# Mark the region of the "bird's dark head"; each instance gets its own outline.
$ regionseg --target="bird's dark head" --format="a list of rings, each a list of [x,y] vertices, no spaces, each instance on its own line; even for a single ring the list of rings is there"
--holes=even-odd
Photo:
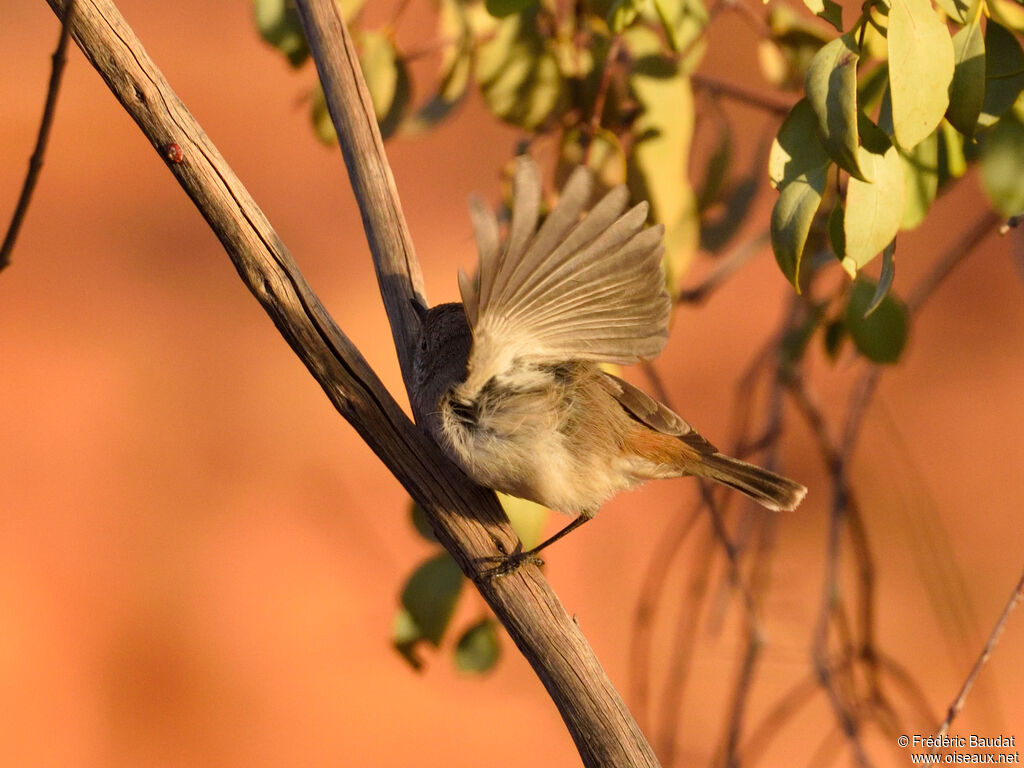
[[[435,410],[443,394],[465,379],[468,359],[472,345],[472,334],[463,307],[460,303],[446,303],[434,307],[422,313],[420,333],[414,361],[413,409],[418,421],[425,415]]]

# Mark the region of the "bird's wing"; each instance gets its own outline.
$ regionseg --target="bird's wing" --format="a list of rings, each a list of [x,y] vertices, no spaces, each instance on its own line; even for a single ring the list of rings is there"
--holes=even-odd
[[[657,432],[678,437],[701,453],[712,454],[717,452],[717,448],[705,439],[683,419],[667,407],[628,382],[616,376],[605,372],[602,377],[602,383],[610,394],[619,402],[622,407],[636,419]]]
[[[480,255],[477,285],[464,273],[459,274],[460,291],[474,337],[469,373],[495,372],[515,358],[556,361],[575,359],[627,364],[658,355],[666,342],[670,305],[661,265],[663,226],[645,227],[648,207],[644,202],[626,211],[628,192],[622,185],[608,192],[585,216],[581,216],[592,194],[592,177],[581,167],[570,176],[553,211],[538,228],[542,192],[536,165],[526,156],[519,158],[515,169],[512,220],[503,249],[500,245],[496,217],[479,200],[471,202],[471,216]]]

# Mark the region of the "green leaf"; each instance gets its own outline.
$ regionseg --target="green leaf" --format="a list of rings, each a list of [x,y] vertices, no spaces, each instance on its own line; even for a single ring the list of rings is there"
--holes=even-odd
[[[425,513],[421,507],[413,501],[410,500],[410,521],[417,532],[421,537],[430,542],[438,542],[433,529]]]
[[[488,13],[497,18],[503,18],[518,14],[529,8],[539,5],[539,0],[485,0],[485,6]]]
[[[440,642],[448,625],[465,578],[458,566],[447,552],[443,552],[420,565],[410,577],[401,595],[401,603],[420,632],[420,636],[436,647]]]
[[[886,294],[873,313],[865,318],[866,312],[876,292],[875,283],[861,276],[853,284],[847,307],[846,326],[859,352],[868,359],[877,363],[896,363],[905,347],[909,328],[909,319],[906,307],[892,292]]]
[[[857,179],[867,180],[858,164],[857,87],[857,63],[859,58],[854,40],[848,33],[828,43],[815,56],[807,72],[806,85],[807,98],[816,116],[824,148],[837,164]]]
[[[465,9],[459,0],[439,0],[438,23],[438,39],[449,41],[442,50],[440,67],[441,79],[436,92],[413,116],[402,125],[402,130],[409,133],[419,133],[433,128],[452,113],[466,95],[471,74],[473,40]]]
[[[981,177],[984,189],[996,209],[1005,216],[1012,217],[1024,212],[1024,124],[1015,112],[1011,111],[1004,115],[995,126],[986,133],[982,146],[981,159]]]
[[[702,0],[654,0],[654,6],[659,20],[664,30],[669,44],[673,51],[685,51],[701,36],[710,19]]]
[[[529,550],[541,542],[545,525],[550,516],[550,511],[545,507],[534,502],[498,492],[498,497],[513,527],[525,549]]]
[[[613,34],[619,35],[635,21],[640,11],[638,6],[636,0],[615,0],[610,9],[607,15],[607,21],[609,28]]]
[[[456,647],[454,658],[456,666],[460,671],[479,674],[491,670],[496,664],[500,657],[500,649],[496,624],[492,619],[483,619],[466,630],[460,638]]]
[[[889,74],[895,136],[901,147],[911,149],[935,130],[949,105],[949,87],[954,73],[954,50],[946,24],[937,17],[929,0],[892,0],[888,20],[888,35]]]
[[[552,117],[562,104],[564,95],[564,84],[556,59],[537,30],[536,8],[531,8],[518,15],[508,16],[500,21],[492,39],[480,45],[477,51],[476,76],[486,103],[493,114],[500,119],[527,130],[533,130]]]
[[[257,28],[264,40],[275,47],[286,56],[292,66],[297,67],[304,63],[310,53],[297,11],[292,0],[253,0],[253,8]]]
[[[906,201],[900,228],[906,230],[915,228],[922,222],[936,197],[939,179],[938,157],[939,151],[938,131],[937,130],[909,152],[900,155],[903,166],[903,173],[906,186]]]
[[[1014,35],[1001,25],[989,18],[987,24],[984,39],[986,70],[985,94],[982,112],[979,118],[979,127],[987,127],[992,125],[1014,104],[1024,87],[1024,53]]]
[[[823,9],[815,14],[833,26],[839,33],[843,33],[842,14],[842,6],[832,0],[823,0]]]
[[[802,175],[790,181],[783,187],[772,211],[770,222],[771,243],[776,260],[787,280],[799,291],[799,274],[803,252],[814,215],[820,205],[826,179],[826,170],[820,169]]]
[[[826,169],[831,161],[819,138],[817,118],[807,99],[801,99],[794,106],[781,125],[770,152],[768,165],[770,183],[776,188],[783,187],[794,179]]]
[[[871,300],[864,314],[865,318],[869,317],[878,307],[890,290],[895,274],[895,262],[894,258],[896,241],[894,239],[883,251],[883,260],[879,280]]]
[[[395,616],[392,629],[392,645],[416,671],[422,669],[423,663],[416,651],[419,641],[423,639],[419,628],[409,612],[403,609],[399,609]]]
[[[863,147],[859,150],[861,166],[874,181],[870,183],[851,178],[847,187],[844,222],[845,242],[844,268],[851,276],[871,260],[895,237],[903,218],[906,194],[902,163],[895,147],[891,146],[882,156]],[[872,137],[871,143],[885,136],[877,127],[877,137]]]
[[[980,16],[976,18],[957,32],[953,38],[955,69],[949,92],[949,106],[946,116],[950,123],[967,137],[973,137],[984,100],[986,83],[986,64],[984,40],[980,25]]]
[[[642,109],[633,126],[635,136],[628,171],[628,183],[635,200],[650,200],[652,221],[664,223],[666,228],[664,264],[669,293],[678,292],[681,277],[692,261],[699,243],[699,221],[695,194],[690,184],[688,166],[695,116],[692,90],[688,79],[680,74],[670,78],[635,70],[628,79],[631,92]]]

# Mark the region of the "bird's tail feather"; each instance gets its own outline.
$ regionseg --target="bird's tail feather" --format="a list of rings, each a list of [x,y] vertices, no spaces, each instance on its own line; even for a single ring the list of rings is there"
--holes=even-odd
[[[806,487],[794,481],[752,464],[718,453],[703,455],[697,466],[689,465],[688,470],[693,474],[723,483],[741,492],[768,509],[776,511],[790,511],[796,508],[807,493]]]

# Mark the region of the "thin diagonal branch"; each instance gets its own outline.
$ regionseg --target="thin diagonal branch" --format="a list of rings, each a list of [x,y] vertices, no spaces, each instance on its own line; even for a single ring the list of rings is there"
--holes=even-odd
[[[9,265],[12,252],[42,168],[66,61],[66,50],[69,38],[69,30],[66,18],[62,23],[58,43],[52,57],[52,66],[43,113],[34,149],[29,161],[29,166],[17,204],[3,242],[0,246],[0,272]],[[74,0],[69,0],[67,17],[74,14]]]
[[[989,659],[998,642],[1008,620],[1015,607],[1024,599],[1024,574],[1023,572],[1009,600],[1004,608],[991,633],[980,655],[967,676],[958,694],[948,709],[945,719],[938,729],[937,736],[943,736],[947,734],[952,722],[963,708],[965,701],[982,669]]]

